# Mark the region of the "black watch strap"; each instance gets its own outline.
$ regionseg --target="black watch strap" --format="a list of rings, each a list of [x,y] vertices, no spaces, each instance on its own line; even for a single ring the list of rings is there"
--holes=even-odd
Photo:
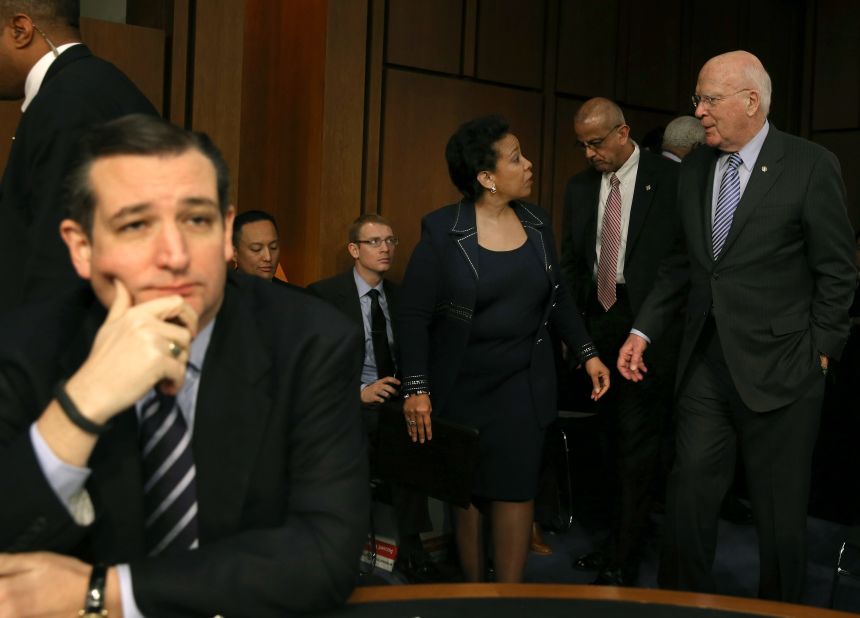
[[[63,411],[72,423],[84,431],[91,434],[96,435],[104,433],[109,427],[111,423],[99,424],[94,422],[84,416],[78,409],[65,390],[66,381],[63,380],[59,382],[55,391],[55,398]]]
[[[103,564],[98,563],[93,565],[90,579],[83,609],[79,613],[80,618],[100,618],[107,617],[108,613],[104,606],[104,601],[107,571],[107,567]]]

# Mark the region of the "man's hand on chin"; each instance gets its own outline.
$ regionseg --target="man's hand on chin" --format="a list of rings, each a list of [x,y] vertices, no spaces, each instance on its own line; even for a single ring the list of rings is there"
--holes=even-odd
[[[45,618],[68,618],[77,615],[84,605],[92,567],[74,558],[53,553],[40,552],[36,553],[0,554],[0,618],[25,618],[38,616]],[[114,568],[110,568],[105,589],[105,606],[111,618],[122,616],[118,576]]]

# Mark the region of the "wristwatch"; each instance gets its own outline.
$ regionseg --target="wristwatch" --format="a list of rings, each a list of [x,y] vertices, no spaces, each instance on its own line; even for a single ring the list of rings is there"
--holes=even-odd
[[[84,607],[77,615],[81,618],[104,618],[108,616],[108,612],[104,605],[104,597],[107,571],[107,567],[103,564],[93,564],[92,571],[85,600]]]

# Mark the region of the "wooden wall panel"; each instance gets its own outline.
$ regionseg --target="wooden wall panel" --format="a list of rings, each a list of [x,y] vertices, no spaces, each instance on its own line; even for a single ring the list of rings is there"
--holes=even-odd
[[[320,278],[323,273],[343,271],[353,261],[345,249],[349,224],[361,214],[362,194],[362,166],[365,108],[366,31],[354,24],[366,24],[368,19],[368,0],[352,0],[348,2],[331,2],[328,7],[326,38],[326,75],[322,143],[322,175],[319,216],[319,259],[315,265],[304,273],[309,282]]]
[[[628,104],[674,111],[677,105],[679,86],[679,62],[678,47],[681,34],[682,0],[665,0],[657,7],[651,2],[632,2],[627,5],[630,26],[626,59],[626,91],[622,99]]]
[[[685,5],[689,18],[687,27],[690,32],[694,33],[690,41],[690,83],[695,87],[699,71],[705,62],[712,57],[725,52],[741,48],[741,28],[740,24],[743,0],[721,0],[718,10],[710,0],[692,0]]]
[[[241,157],[239,163],[239,210],[260,209],[272,212],[278,221],[282,244],[281,265],[289,280],[303,283],[315,279],[321,252],[319,244],[319,219],[321,203],[322,151],[327,16],[325,4],[314,0],[298,0],[274,4],[265,0],[247,0],[244,13],[245,35],[243,63],[234,88],[241,98],[233,112],[241,105]],[[206,104],[198,100],[200,92],[195,90],[195,111]],[[209,76],[211,80],[228,79]]]
[[[401,277],[410,254],[419,237],[419,221],[422,216],[435,209],[458,200],[460,196],[449,179],[444,154],[445,143],[459,125],[472,118],[489,113],[501,113],[511,121],[512,131],[520,140],[523,152],[534,164],[537,176],[541,174],[540,143],[542,97],[537,93],[387,68],[385,101],[383,119],[383,137],[379,212],[390,219],[402,243],[398,248],[399,256],[391,271],[395,280]],[[532,199],[539,202],[541,197],[533,194]]]
[[[542,88],[545,32],[545,3],[534,2],[524,11],[522,0],[480,0],[478,5],[477,30],[476,76],[480,79],[537,89]]]
[[[799,132],[801,121],[801,93],[804,57],[802,45],[786,45],[786,40],[795,41],[802,40],[805,8],[805,0],[759,0],[750,3],[743,48],[755,54],[761,60],[771,77],[773,88],[770,118],[780,129],[794,133]]]
[[[860,2],[849,0],[818,0],[813,99],[813,130],[856,128],[860,127],[860,25]]]
[[[230,199],[235,203],[242,178],[240,172],[240,123],[243,94],[242,73],[245,44],[254,42],[244,39],[244,28],[246,4],[245,0],[233,0],[229,2],[199,2],[195,13],[194,36],[194,63],[195,69],[191,78],[193,85],[193,99],[191,109],[193,129],[207,133],[222,151],[231,173]]]
[[[851,131],[845,131],[821,133],[814,136],[814,140],[833,152],[839,158],[842,169],[842,176],[846,186],[849,217],[855,230],[860,229],[860,156],[858,156],[858,144],[860,144],[860,129]]]
[[[584,100],[576,100],[558,97],[556,106],[555,129],[556,137],[553,164],[554,178],[552,200],[554,214],[553,219],[553,226],[557,245],[560,250],[561,226],[563,217],[564,191],[570,177],[588,168],[583,152],[576,145],[576,139],[574,131],[574,116]]]
[[[615,83],[619,12],[618,0],[606,0],[600,2],[561,0],[559,7],[558,32],[558,69],[556,91],[582,97],[603,96],[615,99]]]
[[[463,0],[388,0],[387,23],[387,48],[386,59],[388,63],[402,65],[453,74],[459,74],[461,69],[463,13]]]
[[[165,96],[165,66],[166,59],[165,46],[166,36],[163,30],[156,29],[85,18],[81,18],[80,23],[82,39],[96,55],[111,62],[121,69],[149,99],[159,112],[163,112]]]

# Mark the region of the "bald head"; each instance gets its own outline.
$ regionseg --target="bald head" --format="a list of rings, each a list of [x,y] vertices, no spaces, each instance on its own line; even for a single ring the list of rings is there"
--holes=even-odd
[[[705,130],[705,138],[708,145],[727,152],[736,152],[752,139],[765,123],[769,109],[771,94],[770,78],[758,58],[748,52],[738,50],[717,56],[705,63],[699,74],[696,90],[699,100],[695,113]]]
[[[629,130],[620,107],[612,101],[604,98],[593,98],[583,103],[574,117],[574,128],[578,145],[583,149],[587,161],[595,170],[604,173],[617,171],[627,160],[634,151],[634,146],[629,137]]]
[[[622,110],[617,104],[610,100],[602,97],[596,97],[588,100],[580,107],[575,116],[574,121],[575,124],[610,126],[626,124]]]

